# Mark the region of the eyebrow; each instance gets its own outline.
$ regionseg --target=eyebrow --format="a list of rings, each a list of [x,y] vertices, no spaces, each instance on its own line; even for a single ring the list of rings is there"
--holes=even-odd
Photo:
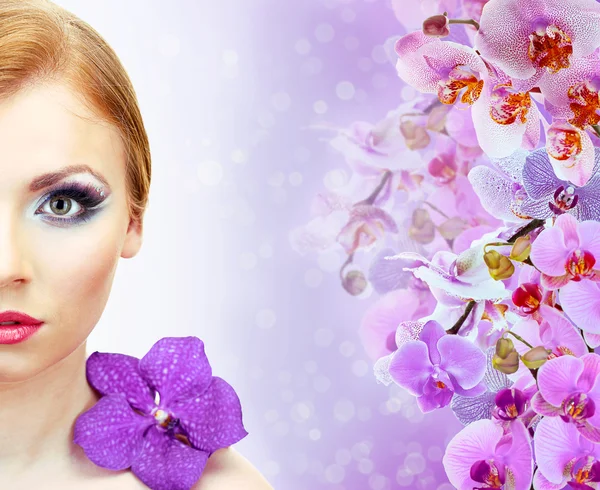
[[[85,164],[78,164],[64,167],[58,171],[39,175],[32,180],[29,186],[29,192],[35,192],[45,188],[51,186],[69,176],[75,174],[84,173],[88,173],[92,175],[106,186],[110,187],[106,179],[101,174]]]

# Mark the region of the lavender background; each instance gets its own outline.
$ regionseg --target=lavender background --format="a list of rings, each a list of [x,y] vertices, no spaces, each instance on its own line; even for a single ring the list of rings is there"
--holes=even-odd
[[[289,230],[308,221],[310,201],[320,191],[342,185],[350,175],[342,156],[327,146],[333,131],[314,127],[345,127],[355,120],[375,122],[415,93],[402,85],[381,46],[389,37],[404,33],[386,0],[213,0],[161,2],[157,0],[103,1],[65,0],[56,2],[80,16],[98,30],[119,54],[135,85],[153,149],[153,179],[142,252],[134,259],[121,262],[104,316],[90,338],[88,349],[142,355],[163,335],[197,335],[205,341],[215,374],[227,379],[241,395],[249,437],[236,446],[279,489],[393,489],[451,490],[440,461],[446,444],[461,427],[448,408],[423,416],[411,397],[398,388],[378,385],[357,333],[363,313],[377,297],[351,298],[339,285],[338,270],[345,257],[334,254],[300,256],[290,247]],[[418,8],[418,2],[406,1],[407,12]]]

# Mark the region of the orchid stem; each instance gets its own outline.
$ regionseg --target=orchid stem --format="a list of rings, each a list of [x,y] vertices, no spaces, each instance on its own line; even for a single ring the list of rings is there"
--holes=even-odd
[[[426,204],[445,218],[448,219],[450,219],[448,215],[447,215],[437,207],[429,202],[427,201],[423,201],[424,204]]]
[[[467,304],[465,311],[461,317],[457,321],[452,328],[446,331],[446,333],[453,335],[458,333],[459,330],[466,320],[476,304],[476,301],[472,300]]]
[[[478,22],[472,19],[464,19],[466,20],[460,19],[449,19],[449,24],[466,24],[474,26],[478,31],[480,28],[480,26]]]
[[[342,282],[343,284],[344,280],[344,270],[348,265],[352,263],[354,253],[350,253],[352,254],[349,254],[346,260],[340,269],[339,275]]]
[[[355,203],[354,206],[359,205],[372,205],[375,200],[384,187],[387,182],[391,177],[393,173],[389,170],[386,170],[381,181],[375,189],[365,200]]]
[[[509,237],[508,243],[512,244],[519,238],[528,234],[532,231],[544,225],[545,220],[539,219],[534,219],[527,224],[527,225],[522,228],[510,238]]]
[[[533,349],[533,346],[523,339],[522,337],[515,333],[509,330],[508,329],[507,333],[513,336],[518,340],[527,346],[531,349]]]

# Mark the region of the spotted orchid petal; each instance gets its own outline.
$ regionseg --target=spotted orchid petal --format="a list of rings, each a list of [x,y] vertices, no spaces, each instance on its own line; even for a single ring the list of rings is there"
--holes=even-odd
[[[511,82],[493,78],[487,79],[480,97],[472,106],[473,121],[479,144],[485,153],[491,158],[501,158],[508,157],[523,145],[523,141],[527,129],[530,128],[530,138],[535,140],[535,130],[539,137],[539,112],[529,93],[516,91],[512,86]],[[535,144],[532,140],[528,145]]]
[[[419,30],[404,36],[397,41],[394,48],[398,58],[396,69],[399,77],[407,83],[421,92],[428,93],[437,93],[442,102],[451,104],[460,98],[461,102],[471,105],[479,98],[484,83],[480,74],[486,72],[487,68],[481,58],[472,48],[455,43],[427,36]]]
[[[150,386],[159,392],[161,405],[168,406],[170,402],[180,399],[186,399],[203,392],[207,389],[212,379],[212,371],[204,350],[204,343],[196,337],[166,337],[155,343],[150,350],[139,362],[140,371]]]
[[[209,386],[202,394],[192,398],[175,402],[170,407],[177,416],[182,427],[194,448],[211,453],[221,448],[227,447],[241,440],[248,434],[241,422],[242,412],[240,402],[233,388],[225,381],[218,377],[213,377]]]
[[[593,174],[595,161],[595,149],[590,137],[587,132],[565,121],[555,120],[547,130],[546,143],[546,149],[555,174],[560,178],[569,181],[578,186],[583,186],[588,182]]]
[[[529,79],[541,71],[555,73],[562,69],[569,67],[573,59],[587,56],[600,46],[600,5],[594,0],[490,0],[483,11],[479,29],[475,37],[475,47],[488,60],[497,65],[509,76],[520,79]]]
[[[123,354],[94,352],[89,357],[86,364],[86,373],[89,384],[102,395],[119,394],[124,395],[131,406],[144,413],[149,414],[155,405],[153,391],[148,385],[139,368],[139,359]]]
[[[199,479],[206,464],[210,453],[193,448],[175,439],[166,438],[156,427],[150,427],[144,438],[144,442],[139,455],[135,460],[132,466],[132,470],[140,480],[153,490],[183,490],[191,489]]]

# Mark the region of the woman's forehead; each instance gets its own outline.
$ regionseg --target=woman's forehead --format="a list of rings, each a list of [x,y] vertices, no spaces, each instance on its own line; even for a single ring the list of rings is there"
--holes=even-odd
[[[117,130],[104,122],[94,122],[95,116],[88,111],[68,86],[62,85],[45,85],[34,87],[0,103],[0,190],[10,187],[28,185],[30,181],[44,173],[60,171],[66,166],[86,165],[99,174],[118,178],[120,172],[124,172],[123,164],[124,152]]]

